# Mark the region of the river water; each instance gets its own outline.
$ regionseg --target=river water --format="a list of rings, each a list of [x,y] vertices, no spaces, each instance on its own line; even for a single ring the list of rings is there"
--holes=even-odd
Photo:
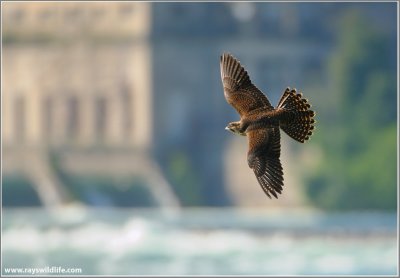
[[[397,271],[398,251],[396,214],[366,213],[328,214],[322,212],[308,211],[268,211],[225,209],[192,209],[179,212],[171,211],[132,209],[90,209],[74,207],[55,212],[51,212],[40,209],[3,209],[2,252],[3,275],[6,268],[50,267],[81,268],[83,274],[92,275],[342,275],[395,275]]]

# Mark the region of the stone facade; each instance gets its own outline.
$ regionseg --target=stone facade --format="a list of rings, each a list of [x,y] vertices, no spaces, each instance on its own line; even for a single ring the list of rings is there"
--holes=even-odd
[[[63,186],[49,164],[48,151],[68,149],[62,156],[61,162],[66,171],[73,173],[76,169],[75,165],[80,165],[78,172],[86,169],[95,173],[104,173],[103,161],[112,153],[113,161],[117,161],[120,155],[129,166],[123,174],[146,175],[136,169],[141,160],[155,172],[149,188],[156,195],[155,189],[160,186],[166,193],[160,203],[174,205],[178,203],[149,153],[152,143],[152,63],[149,36],[151,21],[150,4],[129,2],[110,3],[46,2],[8,2],[3,5],[3,36],[2,87],[4,167],[5,173],[22,171],[33,182],[43,203],[50,205],[68,202],[67,186]],[[95,149],[94,155],[86,156],[81,155]],[[35,161],[36,168],[23,161]],[[113,175],[112,170],[104,172]]]

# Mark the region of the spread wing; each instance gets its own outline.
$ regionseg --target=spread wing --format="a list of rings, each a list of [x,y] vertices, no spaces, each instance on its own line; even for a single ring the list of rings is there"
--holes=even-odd
[[[277,193],[281,194],[283,183],[283,173],[280,158],[280,134],[279,127],[276,128],[258,129],[247,132],[249,146],[248,157],[248,166],[253,169],[257,179],[267,196],[271,199],[271,194],[277,199]]]
[[[224,53],[221,57],[220,63],[221,71],[221,77],[224,89],[224,94],[227,101],[230,104],[237,110],[241,117],[251,111],[258,108],[264,107],[268,110],[272,110],[273,108],[268,99],[251,81],[248,74],[240,64],[239,61],[229,54]]]

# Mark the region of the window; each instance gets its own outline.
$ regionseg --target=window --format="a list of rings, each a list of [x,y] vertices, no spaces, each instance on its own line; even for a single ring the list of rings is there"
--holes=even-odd
[[[98,97],[95,101],[95,130],[96,138],[101,141],[104,140],[106,129],[107,109],[107,103],[105,98],[103,97]]]
[[[54,107],[54,103],[53,99],[49,96],[46,96],[43,102],[43,128],[44,136],[45,140],[50,141],[53,135],[53,127]]]
[[[79,124],[79,103],[77,97],[74,96],[69,98],[67,104],[67,136],[70,138],[76,138],[78,134]]]
[[[14,139],[16,142],[20,142],[24,141],[25,137],[26,127],[26,105],[25,100],[23,96],[19,96],[15,99],[14,106]]]
[[[123,125],[122,127],[123,131],[123,135],[126,137],[130,137],[129,136],[132,131],[133,126],[132,115],[132,107],[133,103],[131,91],[129,86],[125,84],[123,84],[120,91],[122,100],[122,106],[123,112],[122,117],[123,115],[123,122],[122,120]]]

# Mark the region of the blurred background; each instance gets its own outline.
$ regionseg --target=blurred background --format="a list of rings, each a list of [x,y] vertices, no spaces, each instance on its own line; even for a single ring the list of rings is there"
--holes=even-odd
[[[221,3],[77,2],[2,2],[2,272],[7,267],[43,267],[47,266],[80,267],[84,274],[249,275],[367,275],[396,274],[398,257],[397,225],[397,3],[275,3],[227,2]],[[277,201],[265,196],[247,162],[247,140],[223,130],[228,122],[239,120],[239,116],[224,98],[219,69],[219,57],[224,52],[230,52],[240,60],[255,83],[275,106],[286,86],[295,87],[309,99],[317,113],[317,130],[307,144],[299,144],[282,133],[282,160],[285,182],[284,192]]]

